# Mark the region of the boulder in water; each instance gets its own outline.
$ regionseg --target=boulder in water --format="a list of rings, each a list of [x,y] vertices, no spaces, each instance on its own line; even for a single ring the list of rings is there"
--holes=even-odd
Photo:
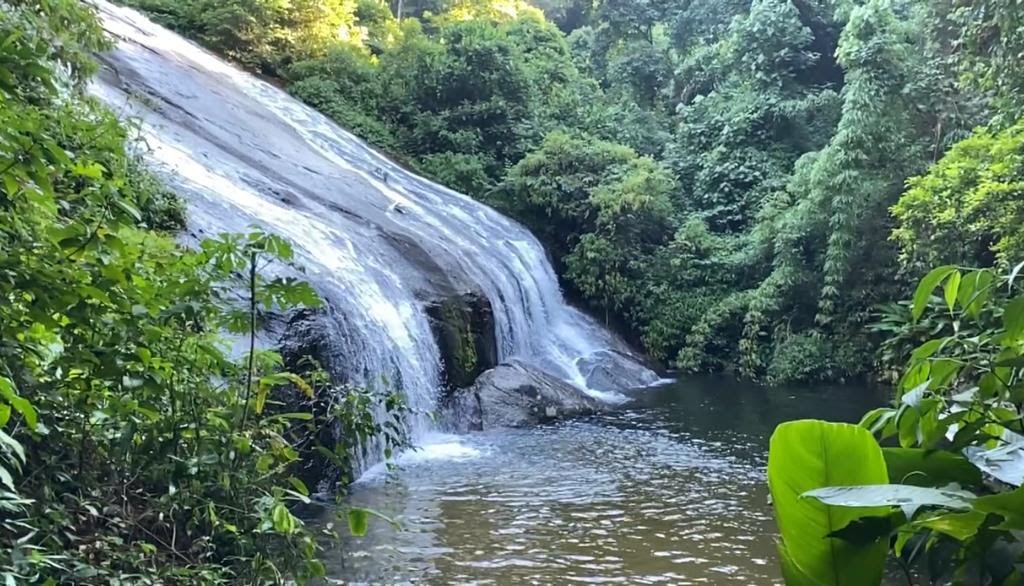
[[[503,427],[519,427],[533,425],[563,418],[597,413],[605,409],[606,405],[578,388],[550,374],[518,361],[514,361],[496,367],[482,374],[471,387],[457,392],[452,399],[451,411],[458,431],[482,430]]]
[[[630,355],[613,350],[602,350],[580,359],[577,365],[585,378],[588,387],[595,390],[610,392],[619,392],[656,383],[660,379],[653,371],[644,366],[638,358]]]

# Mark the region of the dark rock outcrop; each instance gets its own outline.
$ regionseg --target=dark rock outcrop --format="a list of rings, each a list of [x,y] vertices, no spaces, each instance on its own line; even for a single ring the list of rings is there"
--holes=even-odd
[[[497,365],[497,349],[492,308],[487,298],[480,294],[466,293],[458,296],[450,297],[429,303],[426,308],[441,357],[446,385],[449,389],[462,388],[471,385],[481,374]]]
[[[580,389],[554,376],[519,361],[515,361],[496,367],[482,374],[471,387],[456,392],[450,402],[449,411],[453,426],[458,431],[484,430],[501,427],[517,427],[533,425],[563,418],[592,414],[604,410],[605,404],[587,394]]]
[[[416,297],[423,303],[441,357],[444,385],[449,390],[470,386],[479,375],[498,364],[497,340],[492,306],[486,295],[473,287],[472,280],[451,268],[459,263],[450,259],[450,251],[433,248],[428,250],[420,243],[398,233],[387,234],[388,241],[401,252],[402,260],[414,267],[418,279],[412,284]]]
[[[309,397],[292,385],[280,386],[273,391],[275,409],[285,412],[313,413],[319,421],[331,421],[331,409],[344,397],[337,393],[347,390],[348,378],[344,370],[347,338],[343,329],[344,323],[329,306],[317,309],[299,309],[272,316],[265,325],[269,346],[277,349],[287,370],[308,377],[318,369],[329,375],[332,384],[320,385],[314,388],[314,397]],[[350,482],[356,472],[353,461],[344,467],[339,467],[338,459],[330,458],[316,448],[318,444],[332,450],[339,445],[346,445],[350,442],[338,421],[333,422],[318,428],[318,436],[308,435],[311,430],[298,423],[289,430],[289,439],[299,451],[299,458],[295,465],[294,474],[308,486],[333,491],[333,482]]]
[[[327,370],[336,384],[347,382],[342,371],[344,346],[344,332],[339,323],[340,316],[335,316],[328,306],[320,309],[296,309],[267,323],[267,329],[277,336],[276,345],[286,366],[294,371],[308,370],[308,366],[304,368],[306,362],[311,359]]]

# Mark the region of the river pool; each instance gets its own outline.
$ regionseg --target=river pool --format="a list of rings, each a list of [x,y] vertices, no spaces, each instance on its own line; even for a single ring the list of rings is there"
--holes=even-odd
[[[380,466],[367,473],[352,489],[351,502],[395,517],[402,525],[400,531],[375,521],[366,537],[346,540],[329,556],[329,571],[336,583],[523,584],[619,583],[642,584],[781,584],[775,556],[775,529],[765,479],[768,438],[777,423],[805,417],[854,422],[867,410],[885,401],[884,391],[862,387],[764,388],[720,377],[684,378],[672,384],[631,392],[631,401],[605,415],[530,429],[504,430],[460,436],[436,435],[421,449],[400,456],[395,471]]]

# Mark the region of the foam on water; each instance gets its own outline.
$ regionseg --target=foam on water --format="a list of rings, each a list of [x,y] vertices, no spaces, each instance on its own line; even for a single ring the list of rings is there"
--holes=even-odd
[[[419,438],[418,446],[404,450],[389,463],[380,462],[367,469],[355,483],[360,484],[382,480],[388,472],[388,464],[404,469],[440,461],[459,461],[475,459],[485,455],[486,451],[468,444],[467,437],[435,432],[428,432]]]

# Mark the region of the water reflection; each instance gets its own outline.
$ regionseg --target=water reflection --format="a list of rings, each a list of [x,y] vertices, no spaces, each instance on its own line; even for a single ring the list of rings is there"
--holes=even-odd
[[[434,446],[404,458],[396,472],[379,471],[355,486],[351,499],[354,505],[375,508],[402,521],[401,532],[377,523],[366,538],[345,542],[331,558],[330,574],[347,583],[438,583],[511,584],[515,583],[758,584],[781,583],[775,561],[774,527],[764,479],[767,439],[777,422],[808,417],[851,421],[883,399],[879,393],[860,388],[796,389],[767,390],[721,378],[700,378],[635,393],[633,402],[606,416],[530,430],[508,430],[439,440],[442,456]]]

